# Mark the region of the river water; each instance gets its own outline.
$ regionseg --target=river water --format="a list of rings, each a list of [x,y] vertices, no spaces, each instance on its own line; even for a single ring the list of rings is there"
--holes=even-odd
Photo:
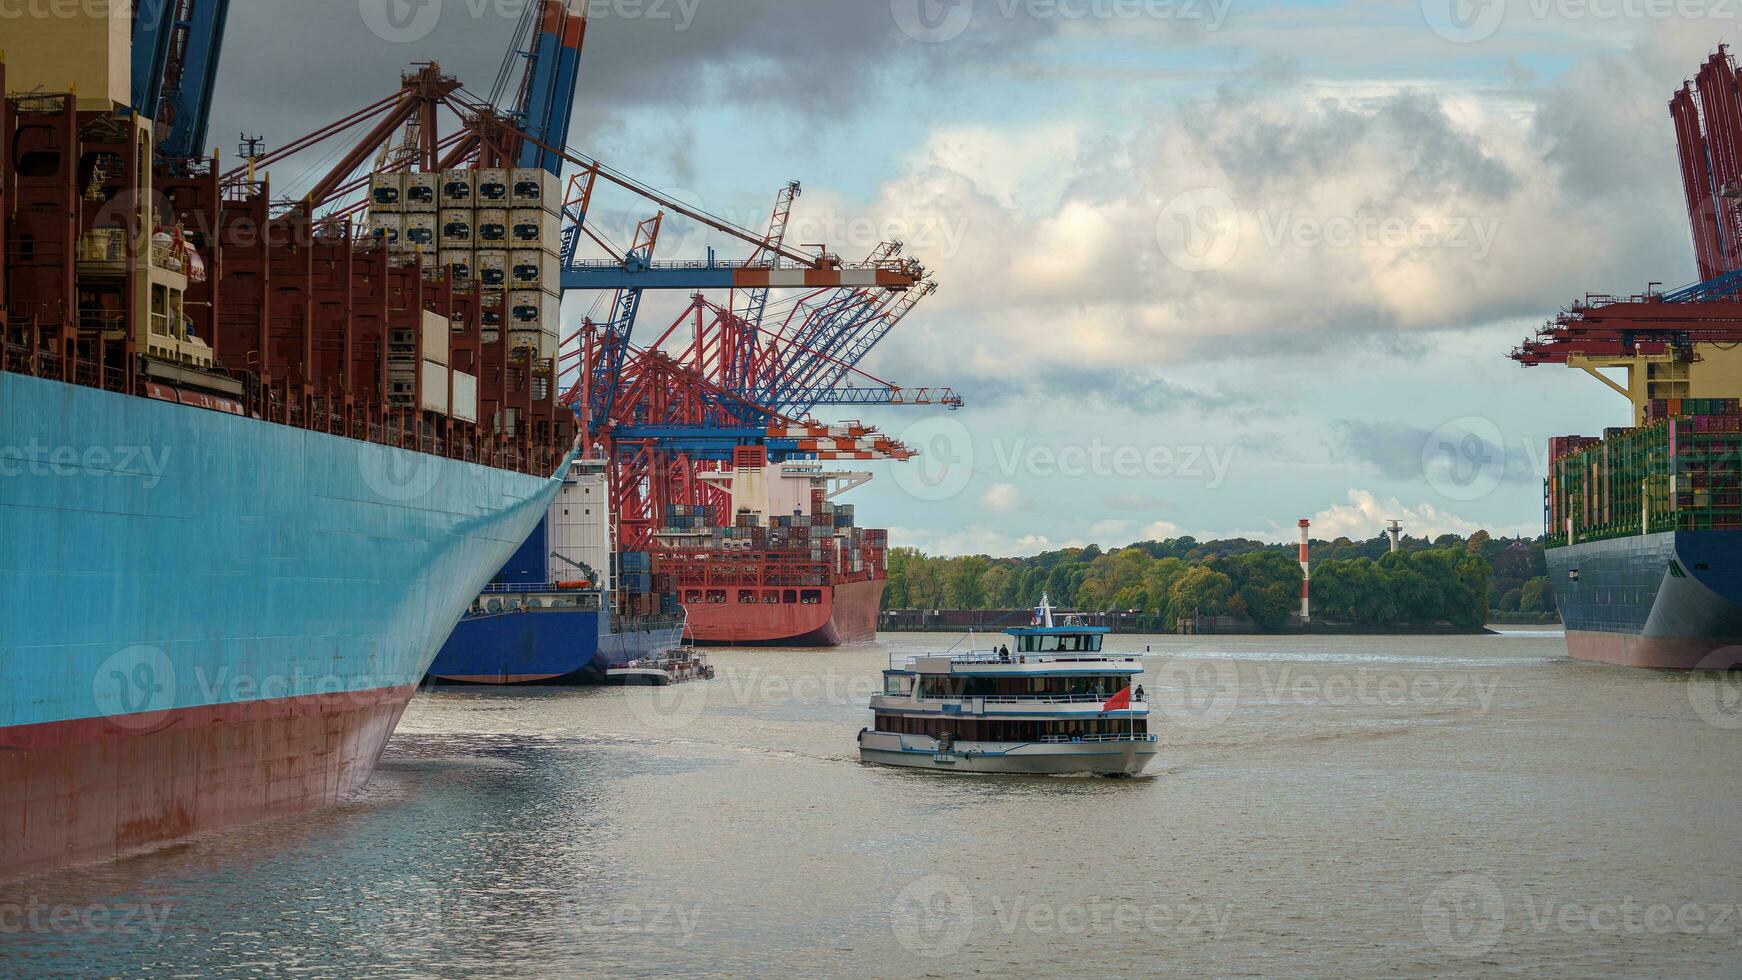
[[[889,656],[949,646],[957,637],[901,633],[853,650],[718,650],[716,681],[663,690],[434,691],[416,697],[364,798],[315,816],[217,835],[131,860],[31,879],[0,894],[0,973],[361,976],[1150,974],[1303,975],[1735,976],[1742,972],[1742,718],[1734,683],[1569,662],[1555,631],[1515,630],[1483,637],[1244,638],[1111,637],[1110,649],[1151,651],[1146,678],[1162,755],[1142,779],[944,775],[863,766],[853,741]]]

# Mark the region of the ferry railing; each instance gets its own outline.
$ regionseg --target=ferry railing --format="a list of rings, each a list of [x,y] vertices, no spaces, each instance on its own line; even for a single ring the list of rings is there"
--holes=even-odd
[[[1085,703],[1104,703],[1115,694],[1088,694],[1056,695],[1039,694],[1029,695],[991,695],[920,693],[916,700],[943,702],[962,702],[977,701],[989,704],[1044,703],[1072,704]],[[1144,703],[1147,697],[1133,694],[1132,703]]]
[[[1129,742],[1158,742],[1158,735],[1147,733],[1120,733],[1115,734],[1081,735],[1072,736],[1064,735],[1050,735],[1039,737],[1038,742],[1050,744]]]
[[[913,654],[891,653],[891,669],[912,668],[919,659],[947,658],[950,663],[976,665],[992,664],[1007,665],[1092,663],[1101,664],[1142,664],[1142,655],[1133,654],[1085,653],[1005,653],[995,650],[982,651],[972,650],[963,652],[944,652],[925,654]],[[897,660],[903,661],[898,668]]]

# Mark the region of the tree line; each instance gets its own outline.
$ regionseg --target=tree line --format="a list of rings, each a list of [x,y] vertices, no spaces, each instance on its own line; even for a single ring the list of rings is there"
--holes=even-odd
[[[1158,628],[1172,630],[1182,618],[1220,616],[1248,619],[1261,629],[1278,629],[1298,610],[1301,578],[1297,545],[1276,545],[1242,538],[1202,542],[1188,536],[1104,551],[1097,547],[1058,549],[1027,558],[933,557],[910,548],[892,549],[883,607],[905,609],[1020,609],[1038,605],[1043,593],[1060,609],[1134,612],[1150,616]],[[1381,626],[1445,623],[1479,627],[1495,613],[1547,617],[1555,608],[1540,539],[1496,539],[1481,530],[1468,537],[1404,538],[1394,555],[1384,535],[1359,542],[1346,538],[1312,544],[1312,596],[1315,618],[1352,625]]]

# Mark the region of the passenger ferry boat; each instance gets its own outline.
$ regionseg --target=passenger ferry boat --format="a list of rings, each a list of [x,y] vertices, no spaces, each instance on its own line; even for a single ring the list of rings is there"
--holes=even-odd
[[[1058,626],[1045,597],[1031,627],[1006,630],[1012,642],[990,649],[920,655],[884,671],[885,691],[871,699],[874,725],[858,734],[862,762],[944,771],[1043,774],[1085,773],[1126,777],[1141,772],[1157,752],[1157,736],[1148,731],[1148,705],[1137,682],[1144,669],[1141,656],[1101,652],[1107,628],[1082,625],[1072,620]]]

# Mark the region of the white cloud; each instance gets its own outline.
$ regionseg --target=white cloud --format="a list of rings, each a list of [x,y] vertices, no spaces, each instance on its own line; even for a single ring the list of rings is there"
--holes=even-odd
[[[1494,536],[1536,535],[1541,529],[1533,526],[1500,526],[1468,519],[1439,509],[1427,501],[1409,507],[1394,497],[1381,500],[1369,490],[1349,490],[1347,503],[1332,506],[1313,515],[1311,532],[1314,539],[1331,540],[1342,536],[1362,541],[1377,536],[1389,520],[1399,520],[1408,536],[1430,538],[1449,533],[1467,536],[1477,530],[1487,530]]]
[[[929,555],[946,556],[982,554],[994,557],[1030,556],[1055,548],[1084,546],[1082,542],[1076,540],[1055,543],[1045,535],[1037,534],[1013,535],[983,525],[945,530],[903,527],[889,528],[891,547],[913,547]]]
[[[992,511],[1006,513],[1026,509],[1031,505],[1027,495],[1015,485],[1010,483],[999,483],[990,487],[980,498],[981,505]]]
[[[1023,139],[1023,127],[939,130],[867,210],[914,228],[959,228],[961,247],[940,250],[912,241],[910,251],[934,270],[944,288],[903,327],[903,344],[883,353],[902,375],[946,365],[980,376],[1039,375],[1058,367],[1114,370],[1220,357],[1259,345],[1321,348],[1338,335],[1458,329],[1518,316],[1541,317],[1589,289],[1634,290],[1650,279],[1684,281],[1693,278],[1671,130],[1662,102],[1696,63],[1665,30],[1629,49],[1588,56],[1545,89],[1518,82],[1481,89],[1373,77],[1341,85],[1277,74],[1172,104],[1133,128],[1118,119],[1047,128],[1049,139]],[[1238,238],[1226,262],[1207,269],[1181,268],[1182,247],[1213,244],[1204,231],[1219,225]],[[1207,188],[1229,203],[1219,214],[1169,212],[1170,201]]]

